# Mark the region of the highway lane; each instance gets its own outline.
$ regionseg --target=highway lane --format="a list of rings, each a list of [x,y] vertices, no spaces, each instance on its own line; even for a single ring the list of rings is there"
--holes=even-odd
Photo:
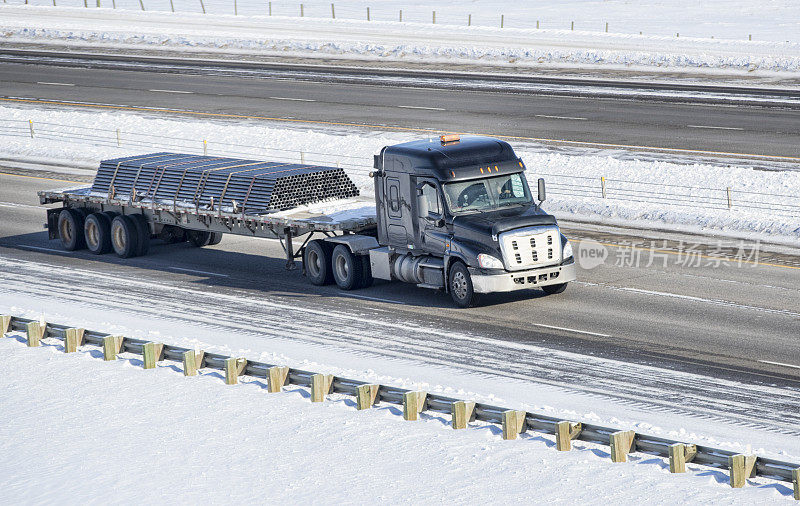
[[[2,63],[0,68],[0,95],[4,97],[181,110],[288,120],[316,121],[325,124],[351,124],[383,128],[424,129],[478,133],[516,137],[541,138],[586,142],[800,158],[800,111],[777,108],[670,103],[647,99],[621,99],[542,95],[534,92],[509,92],[430,89],[401,86],[347,84],[273,78],[244,77],[236,75],[201,75],[8,63]],[[10,105],[24,102],[2,101]]]
[[[189,307],[203,308],[203,317],[211,324],[249,332],[290,332],[299,339],[313,339],[343,347],[413,357],[430,363],[449,363],[486,373],[552,383],[641,405],[784,430],[800,425],[800,366],[799,330],[800,326],[800,271],[796,256],[767,252],[761,258],[773,265],[682,266],[673,261],[680,256],[667,254],[652,265],[623,265],[637,236],[573,226],[564,229],[571,238],[591,238],[609,245],[609,261],[595,269],[581,271],[579,281],[559,296],[544,296],[541,292],[487,297],[481,307],[465,311],[452,308],[446,295],[398,283],[378,283],[369,289],[344,294],[334,287],[313,287],[297,272],[285,272],[279,246],[275,242],[227,236],[219,246],[199,250],[183,245],[154,245],[150,255],[124,261],[112,255],[97,257],[85,252],[66,253],[42,231],[43,213],[35,195],[36,190],[66,186],[67,182],[0,175],[0,275],[5,289],[86,303],[107,309],[135,311],[145,317],[162,317],[172,309],[178,315]],[[591,361],[613,359],[614,371]],[[672,240],[657,245],[668,250],[676,246]],[[698,247],[709,254],[713,241]],[[195,311],[186,318],[201,318]]]

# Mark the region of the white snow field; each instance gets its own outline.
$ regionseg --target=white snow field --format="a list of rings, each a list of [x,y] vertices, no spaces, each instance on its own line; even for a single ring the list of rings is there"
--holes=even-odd
[[[330,1],[303,2],[305,17],[299,17],[300,3],[272,1],[273,16],[268,16],[268,1],[236,0],[237,16],[233,15],[233,1],[209,0],[203,4],[209,14],[201,14],[199,0],[141,0],[147,11],[141,13],[139,0],[91,0],[87,9],[80,0],[59,0],[54,8],[49,0],[29,0],[37,5],[0,5],[0,40],[24,44],[90,45],[94,47],[130,47],[280,56],[306,56],[370,60],[474,63],[518,67],[556,66],[643,69],[650,71],[719,72],[742,74],[800,73],[800,9],[792,0],[776,0],[755,3],[742,0],[680,2],[676,0],[659,2],[589,1],[526,3],[503,1],[447,2],[405,4],[395,0],[370,7],[372,22],[361,18],[370,2],[357,1],[338,4],[340,18],[330,19]],[[469,13],[473,13],[474,26],[465,26]],[[404,22],[398,22],[400,8],[404,13]],[[433,10],[437,10],[437,24],[433,24]],[[502,13],[504,28],[498,27]]]
[[[760,170],[731,162],[693,161],[685,156],[680,163],[615,149],[552,148],[531,140],[517,139],[511,143],[527,165],[529,182],[535,186],[537,177],[545,177],[549,188],[545,209],[562,219],[693,232],[795,245],[800,237],[800,171]],[[236,122],[174,119],[130,113],[106,113],[20,107],[0,107],[0,157],[30,160],[45,160],[96,167],[101,159],[158,151],[202,153],[205,139],[207,153],[258,159],[279,160],[343,166],[365,196],[373,193],[372,179],[368,177],[373,156],[384,146],[422,138],[436,138],[437,134],[426,131],[389,131],[316,124],[313,131],[302,123],[240,120]],[[606,198],[602,197],[601,177],[606,177]],[[727,188],[731,189],[732,208],[728,208]],[[29,121],[33,122],[35,137],[30,138]],[[117,147],[117,129],[120,143]]]
[[[289,501],[317,504],[361,504],[373,501],[472,504],[513,500],[575,504],[674,504],[676,496],[691,496],[696,503],[757,504],[791,502],[791,485],[762,478],[750,479],[744,489],[730,489],[726,471],[688,464],[685,475],[670,475],[666,459],[633,453],[626,464],[612,464],[606,447],[577,441],[572,452],[556,452],[552,436],[530,433],[514,441],[503,441],[498,427],[476,422],[464,431],[451,430],[449,416],[423,414],[419,422],[405,422],[398,406],[381,405],[369,411],[358,412],[351,397],[332,394],[324,404],[312,404],[305,388],[289,386],[280,394],[267,393],[264,379],[243,377],[241,384],[227,387],[218,371],[205,370],[199,377],[184,378],[179,364],[163,362],[154,370],[143,371],[140,358],[125,353],[117,361],[105,363],[98,347],[86,346],[66,356],[59,340],[47,339],[41,348],[28,348],[19,333],[0,338],[0,363],[4,376],[0,406],[0,485],[4,503],[149,503],[168,501],[180,504]],[[503,379],[403,358],[391,358],[296,339],[257,334],[230,334],[207,324],[178,324],[167,317],[144,321],[133,311],[102,312],[88,304],[1,292],[0,313],[39,318],[41,308],[47,308],[44,317],[60,323],[209,350],[382,383],[562,415],[747,452],[745,441],[755,443],[754,453],[793,461],[800,452],[797,439],[778,433],[662,412],[646,412],[626,405],[525,380]]]

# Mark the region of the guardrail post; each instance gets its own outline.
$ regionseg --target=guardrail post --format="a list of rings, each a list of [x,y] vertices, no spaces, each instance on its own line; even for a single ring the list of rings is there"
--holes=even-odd
[[[427,396],[427,393],[422,391],[415,391],[411,392],[405,392],[403,396],[403,416],[406,421],[416,421],[420,412],[424,409]]]
[[[356,394],[357,408],[359,410],[363,410],[371,408],[376,402],[379,389],[379,385],[372,384],[358,385]]]
[[[273,393],[281,392],[283,385],[285,385],[288,375],[289,368],[285,366],[275,366],[269,368],[267,372],[268,384],[268,392]]]
[[[518,410],[507,410],[502,413],[502,438],[505,440],[515,440],[520,433],[524,432],[526,423],[525,422],[526,411]]]
[[[567,421],[561,421],[556,424],[555,430],[556,438],[556,447],[558,451],[571,451],[571,441],[577,438],[582,430],[582,423],[575,423]]]
[[[612,462],[627,462],[627,454],[635,450],[635,431],[618,431],[610,435],[610,445]]]
[[[756,468],[755,466],[757,458],[755,455],[751,455],[737,454],[739,455],[730,456],[728,460],[730,475],[730,486],[733,488],[742,488],[745,484],[747,478],[755,477],[756,473]]]
[[[685,464],[693,460],[697,453],[697,448],[695,444],[674,443],[668,447],[669,461],[669,468],[671,473],[683,473],[686,471]]]
[[[142,345],[143,365],[143,369],[152,369],[156,367],[157,362],[163,360],[163,352],[164,346],[162,343],[148,342]]]
[[[792,470],[792,477],[794,493],[794,499],[800,501],[800,468]]]
[[[69,353],[76,352],[78,347],[84,345],[84,337],[85,329],[81,328],[69,328],[65,330],[64,349],[65,353]]]
[[[183,353],[182,357],[184,373],[185,376],[193,376],[197,375],[197,371],[202,367],[204,356],[204,351],[200,350],[189,350]]]
[[[27,336],[27,345],[30,347],[36,347],[40,346],[40,341],[44,335],[46,327],[46,323],[35,321],[27,324],[26,328]]]
[[[9,315],[2,315],[0,318],[0,335],[4,336],[5,334],[9,332],[10,328],[11,320],[12,317]]]
[[[238,384],[238,377],[243,374],[246,367],[247,361],[245,358],[228,358],[224,360],[225,383],[228,385],[234,385]]]
[[[311,383],[310,388],[311,392],[311,402],[323,402],[325,398],[331,391],[333,379],[333,375],[329,374],[315,374],[311,376]]]
[[[103,345],[104,361],[111,361],[116,359],[118,353],[121,351],[124,340],[123,336],[107,336],[103,338]]]
[[[475,402],[469,401],[456,401],[451,405],[452,423],[452,429],[464,429],[467,427],[468,423],[475,420]]]

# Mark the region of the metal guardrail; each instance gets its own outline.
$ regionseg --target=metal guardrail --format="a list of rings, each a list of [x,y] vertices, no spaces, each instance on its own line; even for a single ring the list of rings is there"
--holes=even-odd
[[[796,499],[800,500],[800,464],[767,458],[757,457],[750,477],[757,476],[793,483]],[[632,439],[632,452],[671,458],[671,446],[681,444],[689,446],[688,441],[679,441],[635,432]],[[692,463],[722,469],[731,469],[731,458],[740,454],[730,451],[697,444]],[[621,433],[621,429],[588,423],[580,423],[580,430],[575,439],[614,447],[614,435]],[[531,431],[558,435],[557,425],[564,419],[533,412],[525,412],[520,432]],[[508,408],[481,403],[474,403],[474,420],[503,425],[505,414],[514,411]],[[454,404],[462,400],[435,394],[427,394],[420,412],[452,413]],[[404,405],[405,394],[413,391],[387,385],[379,385],[375,402]],[[333,376],[329,392],[357,396],[359,386],[371,384],[363,381]],[[289,367],[285,384],[312,387],[312,377],[317,373]],[[242,374],[260,378],[269,377],[268,371],[277,365],[248,360]],[[69,326],[46,322],[40,337],[65,340]],[[225,370],[226,360],[235,357],[206,353],[200,367],[219,370]],[[145,340],[122,338],[120,352],[144,355]],[[184,353],[192,349],[164,344],[163,349],[163,360],[182,362]],[[84,344],[103,347],[105,338],[113,335],[86,329],[83,333]],[[8,331],[28,332],[28,325],[39,321],[20,317],[10,316]],[[731,478],[733,484],[733,471]]]

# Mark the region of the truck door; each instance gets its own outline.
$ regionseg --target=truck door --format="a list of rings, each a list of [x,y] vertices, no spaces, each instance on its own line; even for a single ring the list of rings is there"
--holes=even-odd
[[[443,207],[439,187],[435,179],[419,178],[417,183],[431,183],[422,185],[423,197],[428,201],[428,215],[427,219],[420,218],[418,243],[416,246],[426,252],[439,256],[443,256],[445,251],[445,244],[449,234],[445,224]]]
[[[384,208],[386,211],[387,235],[389,245],[406,248],[408,244],[407,239],[407,231],[403,219],[404,207],[402,202],[400,180],[395,177],[387,177],[385,194],[386,198],[386,204]]]

